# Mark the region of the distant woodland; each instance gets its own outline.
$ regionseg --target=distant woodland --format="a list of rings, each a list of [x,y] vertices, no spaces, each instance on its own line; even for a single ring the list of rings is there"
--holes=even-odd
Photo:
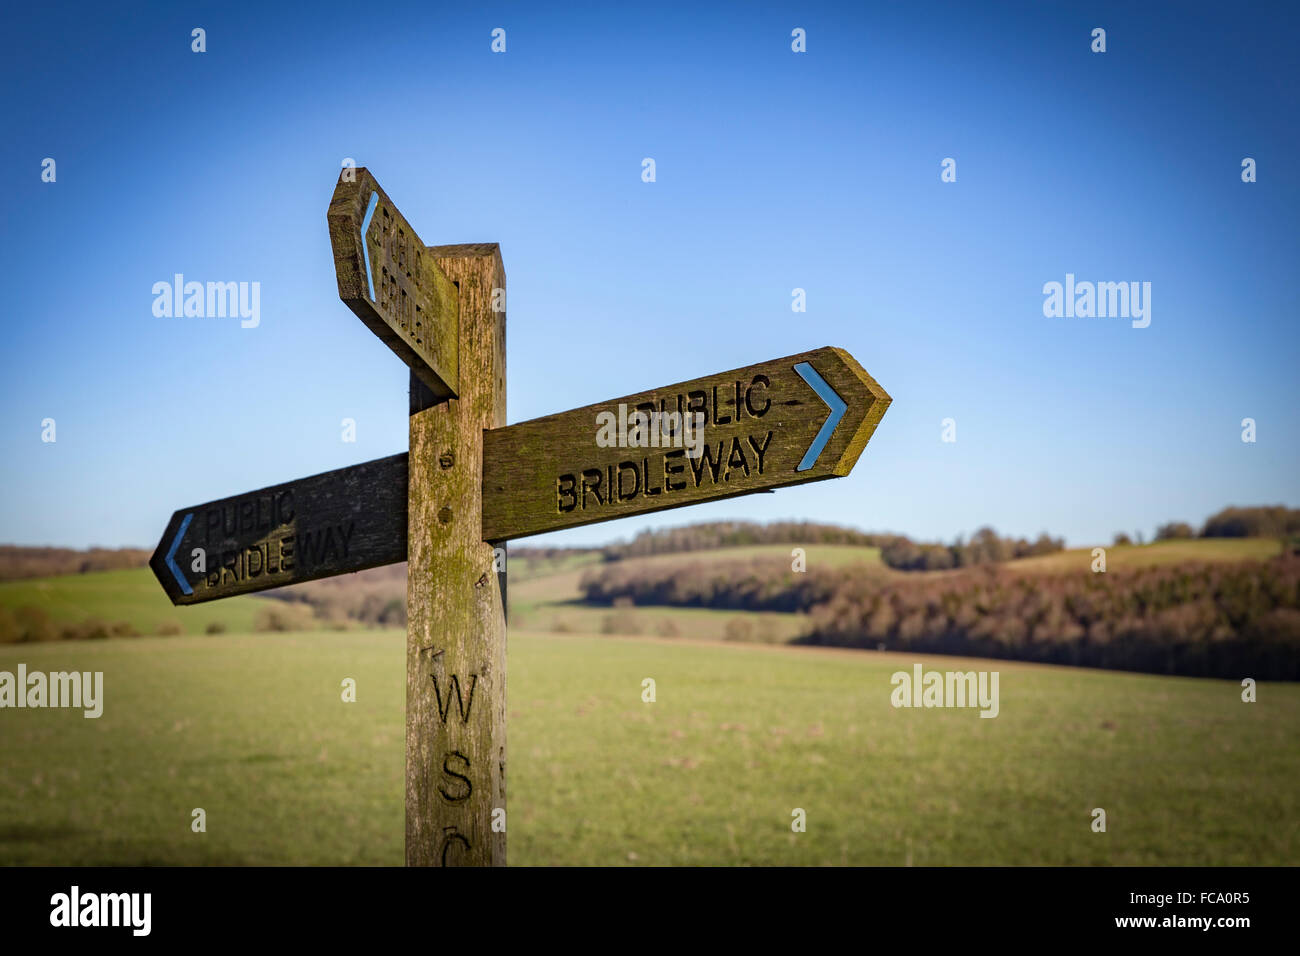
[[[1159,566],[1103,573],[1080,571],[1050,573],[1018,572],[992,565],[941,574],[897,575],[852,566],[795,572],[787,558],[690,562],[634,566],[604,565],[585,573],[580,585],[588,604],[660,605],[755,611],[803,612],[809,616],[802,643],[846,647],[999,658],[1193,676],[1279,680],[1300,680],[1300,557],[1284,556],[1270,561]]]
[[[126,548],[115,549],[97,548],[86,550],[46,547],[31,547],[12,545],[0,545],[0,581],[114,570],[146,566],[152,552],[144,549]]]

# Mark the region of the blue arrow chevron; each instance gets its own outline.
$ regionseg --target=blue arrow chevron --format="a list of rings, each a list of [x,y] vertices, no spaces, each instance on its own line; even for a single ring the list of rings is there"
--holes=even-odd
[[[362,246],[371,301],[375,301],[375,296],[370,259],[367,246],[366,235],[378,201],[378,194],[376,190],[371,195],[361,229]]]
[[[193,593],[191,587],[174,560],[175,554],[188,527],[193,517],[193,512],[184,517],[165,558],[165,563],[172,572],[184,594],[189,596]]]
[[[847,404],[808,362],[795,364],[794,369],[830,409],[830,414],[824,423],[796,469],[800,471],[811,469],[825,447],[839,422],[847,410]]]

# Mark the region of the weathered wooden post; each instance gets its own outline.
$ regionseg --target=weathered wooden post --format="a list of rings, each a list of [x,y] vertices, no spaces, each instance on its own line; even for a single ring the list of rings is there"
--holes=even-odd
[[[493,547],[482,539],[483,432],[504,426],[506,417],[505,312],[492,309],[504,301],[505,273],[497,244],[430,247],[429,253],[459,289],[459,397],[422,409],[420,381],[412,374],[413,410],[410,418],[408,516],[406,778],[406,860],[409,865],[504,865],[506,861],[506,641],[504,600],[498,585]]]
[[[493,549],[482,537],[483,433],[505,425],[505,273],[497,244],[426,246],[366,168],[337,183],[328,216],[341,298],[411,369],[407,502],[406,862],[410,865],[505,865],[505,603],[497,583]]]

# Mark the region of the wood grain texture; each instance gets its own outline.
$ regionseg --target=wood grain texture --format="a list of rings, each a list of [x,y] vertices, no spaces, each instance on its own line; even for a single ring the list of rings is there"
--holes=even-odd
[[[484,445],[483,538],[499,541],[844,475],[851,470],[890,403],[890,397],[846,350],[828,347],[639,393],[488,432]],[[629,420],[633,411],[686,412],[699,409],[705,418],[700,456],[686,455],[686,440],[657,441],[657,447],[602,447],[597,437],[601,412],[618,417],[621,403]],[[807,362],[847,404],[845,413],[811,467],[800,470],[802,461],[832,411],[795,368]]]
[[[456,288],[421,244],[417,234],[366,168],[344,169],[336,186],[327,215],[340,297],[366,325],[408,365],[439,401],[456,395],[458,391],[458,344]],[[371,196],[378,195],[374,210],[370,211]]]
[[[505,865],[506,833],[492,831],[493,811],[506,809],[505,768],[506,671],[504,602],[493,566],[493,549],[482,537],[482,447],[484,430],[501,427],[505,420],[505,314],[492,311],[493,288],[505,289],[504,267],[496,244],[429,247],[429,254],[459,287],[460,397],[413,413],[409,420],[409,525],[406,765],[406,860],[408,865]]]
[[[403,453],[179,510],[173,514],[149,564],[173,604],[186,605],[303,582],[407,560],[407,455]],[[204,550],[206,573],[193,571],[193,550]],[[173,554],[174,571],[166,559]],[[182,580],[192,593],[186,595]]]

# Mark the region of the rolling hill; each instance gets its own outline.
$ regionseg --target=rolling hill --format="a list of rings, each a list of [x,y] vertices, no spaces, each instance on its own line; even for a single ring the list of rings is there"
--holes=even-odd
[[[43,609],[55,624],[78,623],[96,617],[107,623],[126,621],[142,634],[154,634],[164,622],[177,623],[186,634],[202,634],[214,622],[221,622],[230,631],[248,631],[252,629],[255,612],[265,603],[263,598],[242,596],[206,604],[178,607],[172,605],[148,568],[137,568],[0,582],[0,608],[16,611],[25,606]]]

